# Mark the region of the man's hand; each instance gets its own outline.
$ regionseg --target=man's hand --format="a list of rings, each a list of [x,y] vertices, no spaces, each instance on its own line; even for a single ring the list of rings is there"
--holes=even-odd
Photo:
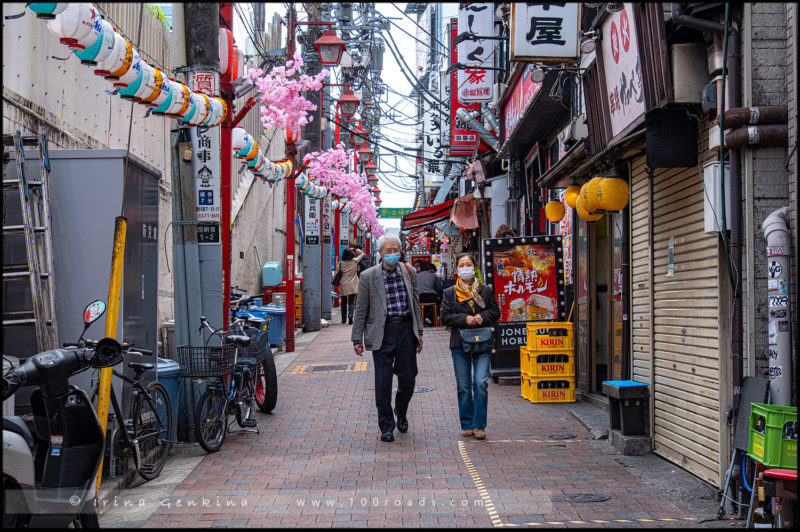
[[[419,343],[418,341],[418,346],[416,350],[417,353],[421,352],[421,351],[423,347],[423,337],[424,336],[420,335],[418,337]]]
[[[362,344],[360,343],[356,344],[353,345],[355,353],[359,356],[363,356],[364,349]]]

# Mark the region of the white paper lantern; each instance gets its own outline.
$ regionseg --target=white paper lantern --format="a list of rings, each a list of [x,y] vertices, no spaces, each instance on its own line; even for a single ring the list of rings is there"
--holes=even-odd
[[[153,113],[160,115],[166,114],[169,109],[175,106],[183,103],[183,94],[175,81],[165,77],[162,93],[153,103],[154,104],[163,97],[163,100],[153,109]],[[163,96],[167,93],[166,97]]]
[[[212,126],[217,125],[221,122],[224,117],[224,113],[223,108],[224,102],[220,98],[212,97],[210,99],[211,107],[211,111],[209,115],[203,125]]]
[[[124,99],[133,99],[135,94],[138,92],[144,82],[146,70],[144,67],[146,63],[140,59],[133,68],[129,69],[130,74],[132,75],[136,74],[134,79],[124,87],[119,88],[118,91],[119,96]],[[116,81],[113,86],[117,86]],[[150,75],[148,71],[147,75]],[[128,73],[125,74],[127,77]]]
[[[127,49],[125,39],[118,33],[114,30],[113,35],[113,42],[111,50],[108,56],[97,64],[94,73],[100,76],[106,76],[110,75],[111,71],[118,70],[123,64]]]
[[[67,45],[74,49],[84,49],[78,46],[78,41],[84,38],[91,32],[96,12],[91,3],[70,3],[66,8],[55,17],[55,19],[46,21],[47,28],[59,37],[61,44]]]
[[[55,17],[66,9],[71,4],[67,3],[31,3],[27,5],[31,10],[37,14],[37,18],[41,19],[50,20],[55,19]]]
[[[263,163],[264,159],[263,153],[259,149],[256,156],[256,157],[249,161],[247,164],[248,169],[255,170],[253,169],[260,168]]]
[[[96,18],[96,24],[99,28],[99,37],[92,45],[88,47],[82,52],[75,53],[80,60],[83,65],[95,65],[110,55],[114,45],[114,32],[113,27],[98,14]]]
[[[131,47],[132,53],[132,57],[130,65],[123,75],[121,76],[111,84],[115,87],[122,88],[128,87],[135,81],[140,78],[142,71],[142,62],[140,54],[135,48]]]
[[[236,80],[243,79],[246,75],[246,67],[245,62],[244,53],[241,49],[237,49],[237,71],[236,75],[234,79]]]
[[[161,109],[163,104],[163,110],[166,110],[171,103],[172,91],[172,85],[170,80],[161,72],[162,80],[162,84],[160,92],[153,100],[146,104],[146,106],[156,109]],[[161,71],[156,69],[157,73]]]
[[[178,116],[182,124],[187,124],[195,112],[197,108],[197,99],[194,92],[193,92],[187,87],[189,102],[188,106],[183,113]]]
[[[188,109],[189,103],[188,97],[189,93],[187,87],[181,83],[173,79],[169,79],[172,85],[172,93],[171,102],[164,114],[169,117],[174,118],[180,118],[179,110]]]
[[[228,73],[228,70],[232,63],[233,47],[233,34],[226,28],[221,27],[219,30],[219,43],[220,75],[222,76]]]
[[[150,94],[145,94],[138,102],[144,105],[148,105],[158,98],[163,90],[164,86],[164,82],[167,78],[163,74],[159,68],[152,67],[155,75],[154,78],[153,89]]]
[[[232,149],[236,152],[244,148],[246,139],[247,133],[243,128],[239,127],[233,127],[231,133],[231,139],[232,137],[231,145]]]
[[[71,49],[75,50],[77,52],[92,52],[88,50],[101,38],[101,28],[99,22],[102,18],[100,14],[94,10],[94,14],[91,25],[90,31],[82,37],[78,39],[76,43],[69,45]]]
[[[156,78],[155,69],[142,59],[140,63],[142,71],[142,77],[139,86],[133,95],[133,101],[141,101],[142,98],[151,95],[155,89]]]

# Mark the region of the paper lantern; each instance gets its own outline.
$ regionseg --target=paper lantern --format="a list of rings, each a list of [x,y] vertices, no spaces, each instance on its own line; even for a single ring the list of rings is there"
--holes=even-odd
[[[162,108],[162,104],[167,104],[163,107],[164,111],[171,104],[172,90],[171,81],[161,72],[162,80],[162,85],[159,94],[151,101],[145,104],[148,107],[157,109]],[[156,68],[156,72],[158,73],[161,71]]]
[[[584,196],[584,191],[588,184],[582,185],[581,193],[576,201],[576,209],[579,217],[587,222],[595,222],[603,216],[602,213],[594,213],[590,214],[585,205]]]
[[[111,70],[109,74],[104,79],[116,80],[120,78],[127,73],[130,68],[132,64],[133,58],[133,54],[134,50],[131,44],[125,39],[125,54],[121,66],[116,70]],[[141,64],[141,58],[140,61]]]
[[[242,50],[236,47],[237,65],[237,69],[233,77],[234,80],[238,80],[244,78],[246,74],[246,70],[244,54]]]
[[[134,67],[131,68],[124,76],[135,75],[135,79],[123,87],[118,89],[118,93],[122,99],[133,99],[134,95],[139,91],[143,82],[145,76],[144,61],[139,60]],[[117,86],[116,82],[113,86]],[[148,71],[147,75],[150,75]],[[119,83],[122,83],[120,79]]]
[[[114,41],[115,33],[112,26],[98,14],[95,20],[98,28],[98,37],[94,43],[81,52],[77,52],[76,56],[81,60],[81,64],[88,65],[96,65],[110,55],[114,45]]]
[[[250,161],[256,157],[257,157],[259,150],[258,143],[254,140],[251,146],[251,150],[244,157],[245,160]]]
[[[67,45],[76,52],[86,52],[101,38],[101,29],[99,20],[101,20],[101,16],[95,9],[90,31],[85,35],[77,40],[75,44]]]
[[[142,98],[151,96],[155,90],[156,82],[156,74],[155,69],[143,60],[140,61],[142,72],[142,78],[139,85],[132,98],[135,102],[141,101]]]
[[[193,92],[197,100],[197,108],[190,121],[189,120],[190,125],[199,125],[204,123],[210,113],[211,107],[210,99],[204,93]]]
[[[128,42],[117,32],[113,30],[113,42],[111,51],[106,58],[98,62],[94,71],[95,75],[106,77],[113,71],[117,70],[124,64]]]
[[[89,3],[71,3],[52,20],[46,21],[47,26],[50,31],[60,38],[60,43],[66,45],[75,50],[82,50],[86,47],[81,44],[79,46],[78,41],[85,38],[92,30],[96,13],[94,7]]]
[[[299,187],[303,187],[307,184],[308,180],[307,176],[303,173],[297,178],[296,182],[296,186]]]
[[[150,94],[146,94],[138,100],[134,100],[145,105],[149,104],[159,97],[164,87],[164,80],[167,79],[163,74],[159,68],[152,67],[154,75],[152,87],[152,91]]]
[[[276,169],[275,164],[265,158],[265,163],[262,168],[262,175],[265,179],[269,181],[273,181],[276,177]]]
[[[243,128],[239,127],[233,127],[231,133],[231,146],[234,151],[238,152],[240,150],[245,146],[247,133]],[[237,157],[239,156],[237,153]]]
[[[176,109],[171,106],[164,115],[172,118],[181,119],[184,117],[190,108],[191,104],[191,92],[189,88],[182,83],[173,80],[173,91],[178,91],[177,94],[173,92],[173,103],[177,97],[179,100],[179,104]]]
[[[609,212],[618,212],[625,208],[629,200],[629,191],[628,184],[625,180],[618,177],[609,177],[602,180],[597,187],[597,195],[596,202],[600,209]]]
[[[258,149],[256,156],[252,159],[248,161],[247,166],[249,169],[253,169],[260,166],[263,162],[263,156],[262,152]]]
[[[57,15],[64,11],[70,4],[68,3],[31,3],[27,5],[32,11],[36,13],[38,19],[50,20],[55,19]]]
[[[548,220],[553,223],[558,223],[564,218],[565,212],[564,204],[559,201],[551,201],[546,204],[545,209],[545,214]]]
[[[219,61],[220,75],[223,76],[227,74],[232,63],[234,36],[227,28],[219,27]]]
[[[597,187],[604,178],[603,176],[595,176],[581,188],[581,195],[584,202],[584,206],[588,212],[593,212],[599,208],[596,202],[597,194]]]
[[[225,105],[222,99],[215,97],[210,97],[210,112],[207,118],[203,123],[203,125],[212,126],[220,124],[224,118],[225,114]],[[256,157],[254,153],[252,157]]]
[[[339,207],[339,202],[337,198],[333,198],[331,201],[331,207],[334,211],[335,210]]]
[[[249,133],[245,132],[242,141],[242,148],[236,152],[236,158],[243,158],[250,152],[255,141],[253,137]]]
[[[166,114],[171,109],[175,112],[183,102],[183,93],[178,83],[171,79],[165,77],[164,84],[164,88],[162,91],[162,95],[153,102],[155,104],[163,95],[166,91],[168,95],[153,111],[153,113],[159,115]]]
[[[568,206],[575,209],[576,200],[580,193],[580,187],[577,185],[571,185],[565,190],[564,194],[564,198]]]

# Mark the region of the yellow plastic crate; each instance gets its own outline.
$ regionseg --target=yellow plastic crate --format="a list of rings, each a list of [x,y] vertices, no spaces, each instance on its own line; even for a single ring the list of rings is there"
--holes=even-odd
[[[520,369],[521,373],[532,375],[531,361],[531,357],[528,349],[524,346],[520,346]]]
[[[570,353],[566,353],[544,352],[545,353],[535,353],[529,354],[529,371],[526,372],[536,378],[574,377],[575,371],[574,356]]]
[[[572,351],[574,346],[573,333],[573,324],[570,322],[530,322],[526,324],[527,332],[527,347],[531,353],[547,351],[554,352],[567,352]]]
[[[539,379],[537,378],[531,378],[531,386],[530,399],[532,403],[554,403],[575,402],[575,381],[574,377],[559,377]]]
[[[523,373],[521,376],[521,396],[526,399],[530,401],[530,389],[531,379],[529,375]]]

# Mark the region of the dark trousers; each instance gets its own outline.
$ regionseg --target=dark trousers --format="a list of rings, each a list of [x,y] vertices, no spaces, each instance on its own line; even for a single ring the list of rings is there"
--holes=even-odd
[[[356,294],[349,294],[351,295],[343,296],[345,295],[340,296],[341,304],[340,310],[343,324],[347,322],[348,318],[352,320],[354,311]]]
[[[433,293],[421,293],[419,297],[420,297],[420,303],[440,303],[438,294]]]
[[[405,417],[414,390],[417,371],[416,349],[419,342],[414,334],[412,322],[392,323],[387,321],[385,325],[383,342],[379,350],[372,351],[375,370],[375,397],[378,414],[379,426],[382,433],[393,431],[396,425],[391,405],[392,375],[396,374],[398,378],[398,388],[395,397],[395,408],[399,417]]]

